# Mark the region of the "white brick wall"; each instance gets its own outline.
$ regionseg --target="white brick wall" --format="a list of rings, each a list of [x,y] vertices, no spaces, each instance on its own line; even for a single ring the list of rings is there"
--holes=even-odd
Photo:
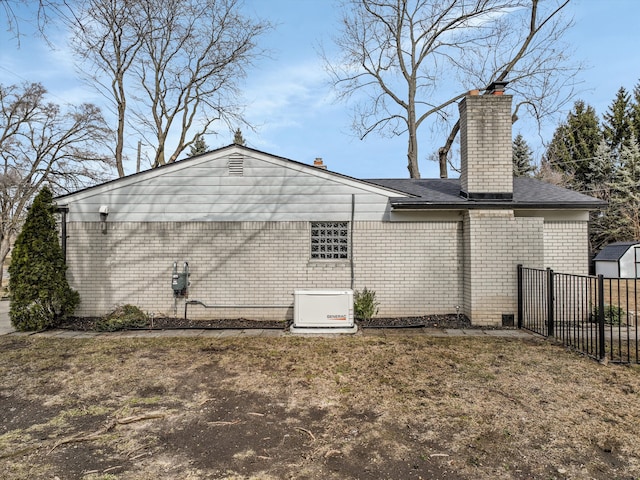
[[[505,95],[488,95],[476,96],[468,95],[459,104],[461,130],[460,129],[461,160],[461,190],[469,194],[496,193],[513,193],[512,141],[511,96]]]
[[[121,223],[111,222],[105,235],[98,223],[69,223],[68,228],[68,259],[70,284],[80,292],[82,302],[77,314],[87,316],[104,314],[118,304],[131,303],[157,315],[174,315],[174,302],[170,285],[173,261],[178,261],[180,271],[184,261],[189,262],[191,274],[190,299],[218,305],[291,305],[293,290],[299,288],[351,288],[351,267],[349,262],[310,261],[309,222],[187,222]],[[379,316],[419,315],[454,311],[462,296],[460,280],[462,264],[460,222],[387,223],[377,222],[356,222],[354,228],[354,274],[356,290],[365,287],[376,290],[380,306]],[[231,309],[207,309],[189,306],[189,318],[230,318],[239,317],[280,319],[292,315],[291,308]],[[178,300],[177,315],[184,315],[184,303]]]
[[[462,227],[461,222],[450,222],[389,223],[373,222],[357,222],[355,237],[355,289],[366,287],[375,290],[381,303],[379,316],[395,316],[454,313],[456,305],[462,305],[462,270],[463,266]]]
[[[514,217],[512,210],[469,210],[464,218],[464,253],[466,261],[464,268],[464,311],[476,325],[502,325],[502,314],[511,314],[515,316],[517,312],[517,277],[516,270],[519,263],[535,268],[541,268],[544,261],[543,238],[543,219],[539,217]]]
[[[310,261],[309,222],[200,222],[108,223],[108,232],[102,235],[100,223],[72,223],[68,225],[68,274],[71,285],[81,293],[82,304],[76,314],[87,316],[101,315],[120,304],[131,303],[157,315],[174,315],[174,301],[170,284],[173,262],[177,260],[180,271],[184,261],[189,262],[191,273],[190,299],[218,305],[293,305],[293,290],[300,288],[351,288],[351,266],[349,261]],[[464,215],[464,221],[402,222],[355,222],[353,236],[354,262],[354,287],[375,289],[380,305],[379,317],[453,313],[459,304],[476,325],[501,325],[503,314],[516,314],[516,264],[535,268],[550,267],[559,272],[585,274],[587,267],[587,223],[582,221],[544,221],[543,217],[515,217],[510,210],[471,210]],[[212,309],[189,306],[189,318],[232,318],[281,319],[292,315],[292,308]],[[184,303],[177,301],[177,316],[184,316]]]
[[[584,221],[571,221],[567,222],[556,221],[552,222],[545,222],[544,229],[545,268],[550,268],[557,272],[584,275],[588,274],[588,224]]]

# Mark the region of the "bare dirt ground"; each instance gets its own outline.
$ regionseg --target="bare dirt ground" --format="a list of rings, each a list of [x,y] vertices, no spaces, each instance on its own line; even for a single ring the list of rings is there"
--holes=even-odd
[[[603,365],[544,341],[491,338],[443,338],[403,335],[320,338],[286,337],[210,339],[104,339],[72,340],[10,336],[0,337],[0,479],[284,479],[635,479],[640,477],[640,370],[631,367]]]

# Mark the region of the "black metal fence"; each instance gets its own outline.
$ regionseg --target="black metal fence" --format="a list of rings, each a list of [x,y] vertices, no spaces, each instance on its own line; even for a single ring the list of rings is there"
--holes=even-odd
[[[543,270],[528,268],[518,265],[518,327],[523,328],[547,337],[554,337],[566,345],[599,360],[607,360],[616,363],[640,363],[637,307],[640,295],[640,283],[638,279],[608,278],[601,276],[585,276],[557,273],[550,269]]]

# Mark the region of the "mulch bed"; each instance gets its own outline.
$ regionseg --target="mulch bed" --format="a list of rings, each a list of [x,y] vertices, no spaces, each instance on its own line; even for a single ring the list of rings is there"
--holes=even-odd
[[[413,327],[436,328],[448,329],[459,328],[473,328],[468,318],[464,315],[448,314],[450,315],[430,315],[415,317],[381,318],[374,318],[370,320],[357,322],[362,328],[406,328]]]
[[[291,322],[277,321],[254,320],[241,318],[235,319],[201,320],[193,320],[177,318],[155,318],[147,324],[146,329],[247,329],[255,328],[272,329],[283,329],[289,327]],[[361,328],[439,328],[443,329],[464,328],[474,328],[467,317],[463,315],[449,314],[451,315],[430,315],[415,317],[381,318],[376,318],[365,321],[356,321]],[[98,318],[94,317],[71,317],[58,328],[80,331],[95,331]]]

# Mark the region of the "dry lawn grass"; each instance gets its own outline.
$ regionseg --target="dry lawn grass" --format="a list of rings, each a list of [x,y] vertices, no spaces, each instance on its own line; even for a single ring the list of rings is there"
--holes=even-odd
[[[133,339],[68,340],[19,337],[0,337],[0,479],[199,479],[203,478],[256,479],[304,478],[311,479],[353,478],[362,479],[640,479],[640,376],[637,368],[600,364],[544,341],[489,338],[437,338],[401,335],[336,338]]]

